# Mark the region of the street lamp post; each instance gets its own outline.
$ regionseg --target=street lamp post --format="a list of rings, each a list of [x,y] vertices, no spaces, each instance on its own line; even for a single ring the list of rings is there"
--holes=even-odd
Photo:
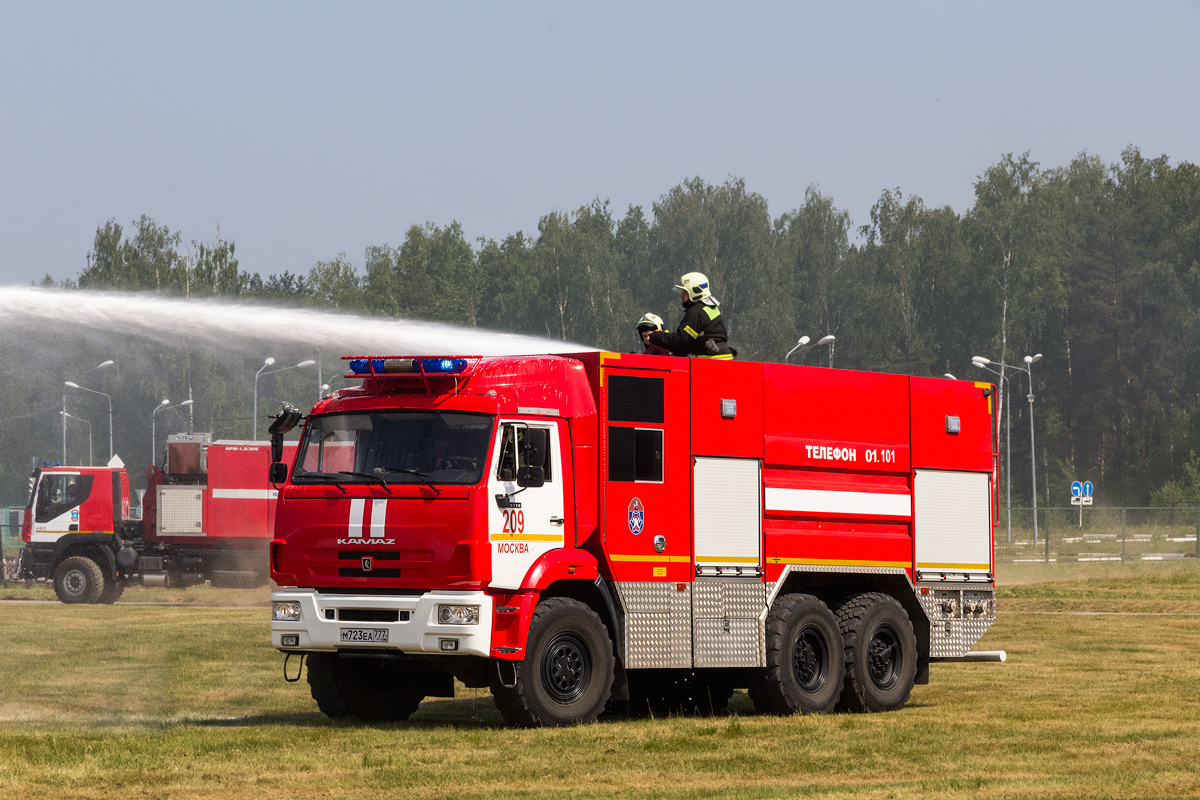
[[[299,362],[298,364],[264,372],[267,367],[272,365],[276,362],[273,357],[268,357],[264,362],[263,366],[256,372],[254,387],[254,397],[253,440],[257,442],[257,386],[259,377],[265,374],[267,375],[297,368],[305,368],[315,365],[314,361],[310,359]]]
[[[1028,379],[1029,391],[1028,395],[1031,439],[1031,469],[1034,529],[1034,546],[1038,543],[1037,513],[1036,457],[1036,450],[1034,440],[1034,432],[1033,411],[1034,395],[1032,389],[1032,382],[1031,365],[1043,358],[1041,353],[1031,356],[1025,355],[1024,361]],[[1047,543],[1047,554],[1050,547]]]
[[[82,422],[88,426],[89,446],[89,456],[88,465],[90,468],[93,464],[93,440],[90,422],[85,419],[71,415],[64,411],[62,413],[65,423],[65,419],[73,419]],[[64,464],[66,460],[64,454]]]
[[[68,387],[100,395],[106,397],[108,403],[110,450],[110,462],[114,454],[113,441],[112,408],[111,396],[105,393],[85,387],[83,387],[71,381],[68,381],[63,384]]]
[[[1012,540],[1011,533],[1011,404],[1009,403],[1008,376],[1002,372],[991,368],[987,365],[992,363],[989,359],[979,356],[972,358],[972,364],[977,367],[982,368],[1000,377],[1001,383],[1001,389],[1004,393],[1005,423],[1005,438],[1006,460],[1005,470],[1006,500],[1007,539],[1010,544]]]
[[[66,402],[67,396],[64,388],[62,403],[62,440],[63,462],[66,463],[66,431],[67,407]],[[114,361],[109,359],[88,370],[83,373],[84,374],[103,369],[114,365]],[[111,398],[110,400],[110,451],[111,445],[112,432],[111,423]],[[65,386],[75,386],[75,384],[69,382],[65,382]]]
[[[157,413],[170,405],[170,400],[164,398],[160,404],[153,410],[151,415],[152,425],[152,444],[150,464],[154,466],[157,460],[155,418]]]
[[[318,355],[317,363],[318,371],[318,400],[322,399],[323,395],[323,384],[321,360],[321,352],[320,347],[314,345]]]

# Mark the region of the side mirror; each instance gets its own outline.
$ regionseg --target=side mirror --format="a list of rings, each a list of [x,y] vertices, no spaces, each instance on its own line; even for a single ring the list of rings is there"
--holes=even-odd
[[[524,466],[518,470],[516,482],[519,487],[526,488],[537,488],[543,486],[545,482],[545,472],[542,466]]]
[[[285,433],[293,429],[301,420],[303,416],[301,411],[289,403],[283,402],[279,413],[274,417],[274,421],[270,426],[268,430],[272,435]]]
[[[287,465],[283,463],[277,462],[270,465],[268,474],[269,480],[272,484],[281,484],[286,483],[288,475]]]
[[[273,433],[270,440],[271,450],[271,458],[273,465],[282,462],[283,441],[283,437],[282,433]]]
[[[541,468],[545,466],[545,458],[548,447],[548,435],[549,431],[543,428],[530,428],[525,430],[522,451],[522,461],[525,466]]]

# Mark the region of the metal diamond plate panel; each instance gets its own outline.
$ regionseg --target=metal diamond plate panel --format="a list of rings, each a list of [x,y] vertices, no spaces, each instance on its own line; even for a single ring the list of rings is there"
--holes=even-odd
[[[762,649],[758,619],[699,619],[695,620],[695,667],[759,667]]]
[[[173,536],[204,536],[203,523],[203,491],[194,486],[158,486],[158,534]]]
[[[929,593],[917,595],[930,620],[930,657],[959,657],[965,655],[985,633],[995,619],[994,591],[990,589],[947,587],[938,587]]]
[[[684,591],[679,591],[674,583],[620,582],[615,584],[619,601],[624,612],[623,633],[625,640],[624,650],[627,668],[664,668],[692,666],[691,618],[691,584],[686,584]]]
[[[693,585],[693,613],[696,618],[758,618],[764,606],[766,597],[766,587],[761,582],[703,578],[695,581]]]

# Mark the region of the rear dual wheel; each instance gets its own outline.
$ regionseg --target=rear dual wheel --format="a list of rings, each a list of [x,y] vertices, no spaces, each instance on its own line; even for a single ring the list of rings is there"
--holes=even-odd
[[[835,616],[821,600],[810,595],[790,594],[777,599],[766,619],[766,668],[752,674],[749,693],[757,709],[763,712],[777,714],[823,714],[834,710],[841,692],[845,666],[841,636]]]
[[[893,597],[880,593],[864,593],[850,598],[840,606],[836,615],[844,646],[846,665],[845,683],[838,704],[840,709],[858,712],[876,712],[897,710],[907,703],[914,684],[917,666],[917,645],[911,622],[906,612]]]

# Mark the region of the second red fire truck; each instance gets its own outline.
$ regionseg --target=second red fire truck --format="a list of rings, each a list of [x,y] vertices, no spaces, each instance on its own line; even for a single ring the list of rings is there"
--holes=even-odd
[[[349,362],[362,383],[318,403],[307,418],[294,464],[271,467],[279,491],[271,576],[282,588],[273,595],[272,644],[284,653],[306,655],[311,694],[327,715],[402,721],[428,696],[452,696],[455,677],[469,687],[489,687],[504,718],[515,725],[564,725],[592,721],[607,708],[721,708],[736,687],[746,687],[757,708],[774,713],[893,710],[904,706],[915,683],[927,683],[930,661],[964,658],[994,620],[995,427],[991,384],[795,366],[592,352],[569,355],[502,357],[360,357]],[[299,422],[295,410],[278,418],[275,433]]]

